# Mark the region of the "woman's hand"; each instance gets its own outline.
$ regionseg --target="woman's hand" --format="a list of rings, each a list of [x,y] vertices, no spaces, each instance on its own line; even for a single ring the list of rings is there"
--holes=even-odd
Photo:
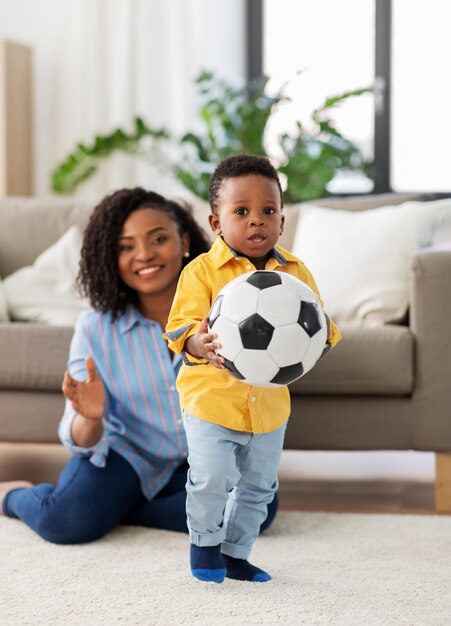
[[[89,356],[85,358],[85,365],[88,376],[87,380],[82,382],[76,380],[66,371],[63,379],[62,388],[63,393],[67,399],[71,402],[73,408],[79,414],[87,419],[94,420],[98,420],[102,419],[105,396],[105,390],[101,379],[96,370],[95,364],[93,358]]]
[[[211,364],[219,369],[225,369],[224,358],[217,354],[215,350],[219,349],[223,346],[215,341],[217,334],[208,331],[208,319],[207,317],[202,320],[201,325],[197,333],[188,338],[185,344],[185,350],[195,357],[205,359]]]

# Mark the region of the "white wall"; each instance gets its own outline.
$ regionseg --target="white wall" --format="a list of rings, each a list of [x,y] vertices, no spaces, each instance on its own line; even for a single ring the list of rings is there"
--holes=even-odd
[[[78,141],[90,141],[95,133],[106,133],[118,125],[127,127],[135,114],[143,115],[152,126],[168,126],[179,135],[194,126],[197,102],[193,79],[201,69],[210,69],[226,79],[243,80],[245,67],[244,16],[244,0],[163,0],[13,0],[0,0],[0,37],[33,46],[34,54],[35,195],[49,195],[49,179],[51,170],[70,152]],[[94,182],[90,182],[76,195],[95,198],[112,188],[132,184],[142,184],[164,193],[175,193],[180,191],[171,180],[156,172],[148,165],[129,157],[117,157],[108,164]]]

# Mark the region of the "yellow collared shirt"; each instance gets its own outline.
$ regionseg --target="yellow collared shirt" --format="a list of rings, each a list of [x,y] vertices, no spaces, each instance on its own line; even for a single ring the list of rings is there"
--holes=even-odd
[[[235,430],[257,433],[270,432],[280,427],[290,415],[290,395],[287,387],[267,388],[248,385],[238,380],[226,370],[222,370],[186,354],[190,363],[183,364],[177,379],[177,387],[182,408],[199,418]],[[181,274],[164,336],[168,341],[169,347],[178,354],[182,353],[186,340],[198,331],[202,320],[207,315],[219,291],[230,281],[239,275],[257,269],[247,258],[237,256],[219,236],[209,252],[201,255],[188,264]],[[320,296],[315,282],[310,272],[299,259],[279,246],[275,246],[273,254],[267,261],[265,269],[286,272],[302,280]],[[328,343],[333,347],[341,338],[341,334],[331,319]]]

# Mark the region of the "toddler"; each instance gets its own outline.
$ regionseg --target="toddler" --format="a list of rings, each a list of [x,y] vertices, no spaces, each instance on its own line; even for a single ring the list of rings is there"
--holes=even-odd
[[[210,251],[199,256],[186,266],[181,275],[169,317],[165,336],[171,349],[182,354],[184,362],[177,380],[188,445],[187,520],[191,544],[190,560],[192,575],[200,580],[221,583],[225,577],[238,580],[264,582],[271,579],[270,575],[247,560],[278,486],[277,474],[290,407],[288,387],[267,388],[251,386],[238,380],[227,371],[222,357],[215,352],[221,347],[215,333],[208,331],[208,313],[212,303],[223,286],[240,274],[254,270],[275,270],[289,273],[303,281],[319,295],[312,275],[299,259],[276,244],[284,226],[283,195],[277,172],[266,157],[241,154],[224,159],[213,173],[209,188],[210,213],[209,224],[217,237]],[[332,320],[324,353],[342,337]]]

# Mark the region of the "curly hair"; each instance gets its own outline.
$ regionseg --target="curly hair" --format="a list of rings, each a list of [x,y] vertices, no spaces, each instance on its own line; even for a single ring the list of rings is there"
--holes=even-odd
[[[273,180],[277,183],[280,192],[281,202],[283,208],[283,192],[277,171],[267,157],[243,153],[230,156],[221,161],[214,171],[210,180],[209,187],[209,201],[212,213],[217,213],[217,201],[220,189],[222,184],[225,179],[250,175],[258,175]]]
[[[169,200],[156,193],[138,187],[130,189],[122,189],[109,194],[95,207],[85,230],[81,254],[80,268],[77,278],[77,286],[81,294],[88,298],[92,307],[104,313],[111,312],[113,321],[124,312],[129,304],[137,305],[138,301],[137,293],[123,282],[118,273],[118,240],[124,224],[128,217],[133,211],[143,208],[151,208],[166,213],[177,226],[181,237],[188,232],[190,239],[190,259],[183,258],[183,266],[200,254],[209,251],[210,245],[204,232],[191,215],[190,210],[181,207],[177,202]]]

